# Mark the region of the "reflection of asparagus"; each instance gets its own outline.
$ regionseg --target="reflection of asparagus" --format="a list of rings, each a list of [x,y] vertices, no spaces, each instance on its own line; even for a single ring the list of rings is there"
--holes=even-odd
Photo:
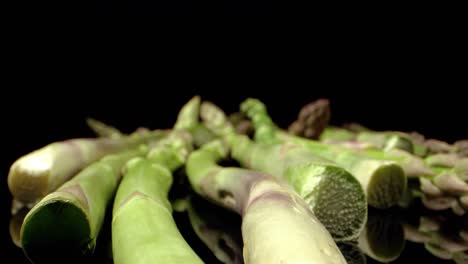
[[[254,171],[233,167],[228,168],[219,166],[217,162],[227,157],[227,150],[221,141],[212,141],[190,155],[186,167],[187,174],[191,185],[196,192],[206,198],[242,215],[242,235],[244,243],[244,262],[250,263],[347,263],[327,230],[315,217],[301,198],[270,176]]]
[[[466,258],[468,250],[468,240],[463,235],[468,229],[466,217],[462,216],[450,215],[423,215],[419,217],[419,226],[414,226],[409,223],[403,223],[405,239],[417,243],[423,243],[426,249],[435,256],[442,259],[453,259],[457,264],[466,263]]]
[[[338,165],[351,172],[361,184],[366,193],[368,202],[371,205],[378,208],[386,208],[395,205],[401,197],[406,187],[406,178],[402,169],[397,163],[393,162],[370,158],[344,148],[321,143],[317,141],[297,137],[280,131],[274,124],[268,114],[265,105],[258,100],[252,99],[248,99],[242,103],[241,108],[252,120],[256,130],[255,139],[262,142],[273,142],[279,140],[285,142],[290,142],[302,146],[315,154],[327,159],[334,161]]]
[[[55,253],[60,252],[72,258],[81,256],[93,252],[97,236],[103,222],[106,207],[112,198],[121,176],[121,169],[127,160],[145,153],[148,149],[142,146],[138,149],[129,150],[107,156],[87,167],[57,190],[49,194],[36,204],[26,216],[21,231],[21,244],[26,255],[31,261],[42,260],[51,262],[60,261],[60,256]]]
[[[381,262],[386,263],[393,261],[399,257],[405,246],[405,240],[403,227],[397,215],[393,214],[390,212],[371,208],[369,211],[368,221],[358,240],[358,246],[365,254],[374,259]]]
[[[82,169],[103,156],[135,147],[150,140],[156,139],[161,137],[165,133],[161,131],[156,131],[142,134],[138,133],[128,136],[116,139],[107,138],[91,139],[74,139],[52,143],[42,148],[32,152],[20,158],[13,163],[10,169],[8,177],[8,185],[13,196],[17,199],[23,202],[34,202],[55,190]]]
[[[127,163],[125,175],[117,191],[113,207],[112,234],[114,262],[118,264],[163,262],[161,263],[203,263],[193,251],[181,235],[172,216],[172,207],[168,200],[168,194],[173,181],[172,172],[184,165],[187,156],[191,150],[192,142],[190,136],[184,129],[193,126],[193,113],[196,113],[198,118],[199,98],[195,97],[181,109],[173,131],[164,139],[159,142],[150,151],[146,158],[134,158]]]
[[[365,255],[360,249],[356,243],[350,241],[348,242],[338,242],[337,244],[340,250],[344,256],[346,260],[347,264],[365,264],[367,263],[367,259]]]
[[[331,162],[318,157],[305,148],[290,144],[270,144],[256,143],[243,136],[235,134],[230,124],[227,120],[222,110],[210,103],[203,102],[200,113],[207,126],[217,134],[224,137],[232,149],[232,156],[245,167],[265,172],[287,182],[308,204],[316,216],[326,227],[336,240],[351,240],[357,238],[365,223],[367,215],[367,205],[364,192],[358,181],[349,173]]]
[[[200,198],[192,195],[188,200],[187,210],[191,225],[197,235],[213,253],[220,262],[227,264],[239,264],[244,263],[242,253],[242,241],[240,232],[240,222],[236,221],[237,219],[231,213]]]
[[[16,246],[21,248],[22,246],[21,247],[20,233],[24,218],[29,211],[31,209],[26,206],[22,206],[21,208],[12,208],[13,213],[11,218],[10,221],[9,229],[11,238],[13,242]]]

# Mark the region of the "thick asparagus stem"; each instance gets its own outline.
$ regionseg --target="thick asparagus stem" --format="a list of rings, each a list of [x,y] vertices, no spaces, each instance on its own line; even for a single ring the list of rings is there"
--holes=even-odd
[[[155,131],[146,133],[136,133],[132,135],[117,139],[104,138],[94,139],[74,139],[52,143],[40,149],[34,151],[20,158],[14,162],[10,168],[8,179],[8,184],[11,194],[17,199],[23,202],[35,202],[56,189],[85,167],[106,155],[132,148],[152,140],[161,138],[165,133],[161,131]]]
[[[135,158],[127,163],[126,172],[117,192],[114,204],[112,227],[112,232],[114,263],[120,264],[133,263],[151,263],[157,261],[164,263],[203,263],[182,237],[172,217],[172,208],[167,197],[170,188],[172,184],[172,171],[183,165],[184,157],[188,153],[186,149],[181,148],[178,150],[175,146],[176,142],[164,140],[167,145],[154,148],[147,158]]]
[[[153,147],[145,158],[138,157],[131,160],[126,164],[126,171],[115,198],[113,210],[112,229],[112,243],[114,262],[118,264],[151,263],[157,262],[166,263],[203,263],[183,238],[178,229],[172,216],[172,207],[168,199],[168,194],[173,182],[172,172],[184,165],[186,158],[192,147],[192,141],[189,133],[183,130],[193,126],[193,119],[198,117],[198,111],[200,103],[199,98],[195,97],[182,107],[173,131],[164,139],[160,141]]]
[[[26,255],[32,262],[41,261],[52,262],[61,261],[61,256],[67,256],[73,258],[78,258],[94,251],[97,236],[103,222],[106,207],[112,198],[121,176],[121,169],[127,160],[142,155],[148,151],[143,144],[140,148],[109,155],[87,167],[72,179],[68,181],[57,190],[49,194],[33,207],[26,216],[21,231],[21,244]],[[62,253],[57,255],[57,251]]]
[[[315,215],[326,227],[332,235],[334,239],[339,241],[350,240],[357,238],[365,224],[367,216],[367,204],[363,188],[355,178],[345,170],[329,161],[315,155],[305,148],[292,144],[270,144],[254,143],[245,136],[235,134],[226,119],[222,110],[210,103],[203,101],[200,113],[207,126],[220,136],[224,136],[232,150],[232,157],[240,162],[242,166],[267,173],[287,183],[306,201]]]
[[[227,156],[227,148],[219,141],[214,141],[191,153],[187,162],[186,169],[190,184],[197,193],[217,204],[241,214],[242,218],[242,234],[244,242],[244,263],[346,263],[345,259],[334,242],[330,234],[309,209],[302,199],[293,192],[270,176],[255,171],[233,167],[221,167],[216,163]]]
[[[248,99],[241,104],[241,109],[252,119],[255,130],[255,139],[259,142],[272,142],[277,141],[290,142],[305,147],[315,154],[329,160],[333,161],[347,170],[359,181],[366,194],[368,203],[372,206],[378,208],[387,208],[397,204],[402,196],[405,189],[407,180],[403,169],[396,163],[392,161],[379,160],[374,158],[370,158],[358,153],[339,147],[325,144],[315,141],[294,136],[280,131],[271,120],[267,113],[266,108],[260,101],[253,99]]]

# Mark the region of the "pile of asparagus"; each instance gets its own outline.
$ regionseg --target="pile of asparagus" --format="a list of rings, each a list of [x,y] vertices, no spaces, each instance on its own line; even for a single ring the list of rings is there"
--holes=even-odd
[[[426,213],[419,216],[419,221],[412,223],[408,221],[403,222],[404,233],[406,240],[416,243],[420,243],[424,245],[425,249],[438,258],[446,260],[452,260],[458,264],[463,264],[468,263],[468,220],[466,216],[459,216],[452,214],[430,214]]]
[[[143,127],[130,134],[124,134],[116,128],[93,119],[87,120],[89,126],[96,134],[97,138],[81,138],[52,143],[21,157],[11,165],[7,183],[13,196],[11,232],[15,244],[22,248],[27,258],[34,263],[61,263],[64,257],[76,260],[93,255],[105,217],[111,218],[111,256],[114,263],[203,263],[179,230],[173,217],[174,210],[188,213],[194,231],[222,263],[365,263],[364,254],[382,262],[395,260],[403,249],[403,228],[397,226],[376,224],[374,210],[383,210],[397,206],[405,206],[420,197],[427,207],[437,210],[451,208],[458,214],[464,214],[467,209],[468,171],[466,140],[451,145],[403,132],[376,132],[357,125],[340,128],[329,126],[330,112],[328,101],[323,99],[306,106],[288,129],[282,129],[274,123],[261,100],[249,98],[241,103],[239,112],[228,116],[216,105],[196,96],[182,107],[172,128],[152,130]],[[194,197],[199,197],[219,208],[238,214],[240,221],[240,235],[222,231],[210,224],[195,210]],[[174,175],[181,171],[188,184],[189,194],[184,199],[170,200],[169,194],[174,182]],[[377,250],[378,239],[392,237],[395,245],[385,250]]]

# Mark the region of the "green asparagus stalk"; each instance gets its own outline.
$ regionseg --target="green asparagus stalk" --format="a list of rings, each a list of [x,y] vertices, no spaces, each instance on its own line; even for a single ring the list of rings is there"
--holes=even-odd
[[[255,135],[256,142],[284,142],[302,146],[317,155],[323,158],[334,161],[337,165],[341,166],[355,176],[365,191],[368,203],[372,206],[378,208],[387,208],[397,204],[403,194],[406,187],[407,180],[403,169],[395,162],[371,158],[348,149],[321,143],[320,142],[298,137],[280,131],[271,120],[267,113],[266,108],[259,100],[252,99],[248,99],[241,104],[241,108],[252,120],[256,130]]]
[[[386,151],[392,149],[399,149],[404,150],[410,153],[413,153],[414,149],[412,141],[408,137],[403,134],[391,131],[383,131],[379,132],[375,131],[363,131],[356,133],[354,133],[346,129],[330,126],[325,129],[325,130],[320,137],[320,141],[325,143],[332,142],[339,142],[354,141],[368,144],[369,146]]]
[[[60,256],[67,256],[73,259],[88,255],[94,251],[96,239],[102,225],[106,208],[113,196],[120,180],[122,167],[129,159],[146,154],[147,148],[142,144],[139,148],[125,151],[115,154],[108,155],[87,167],[78,174],[55,191],[46,196],[37,203],[25,217],[21,230],[21,245],[26,256],[33,262],[52,262],[63,261]]]
[[[120,138],[124,136],[124,135],[121,131],[116,128],[93,118],[88,117],[86,120],[87,125],[95,132],[97,136],[101,137],[110,138]]]
[[[324,130],[322,134],[320,135],[319,140],[325,142],[325,143],[332,142],[343,142],[352,141],[356,139],[356,133],[353,132],[347,129],[331,126],[327,126]]]
[[[125,175],[120,185],[115,198],[113,214],[112,229],[114,263],[120,264],[131,263],[151,263],[157,261],[164,263],[203,263],[182,237],[172,217],[172,208],[168,200],[168,193],[172,184],[172,171],[183,165],[188,150],[175,141],[180,139],[171,139],[163,140],[164,144],[151,150],[147,158],[135,158],[128,162]]]
[[[238,213],[242,216],[242,234],[244,245],[244,259],[245,263],[342,263],[347,263],[330,234],[310,210],[303,200],[287,187],[277,181],[271,176],[254,171],[235,167],[222,167],[216,164],[228,156],[228,148],[220,141],[216,140],[205,145],[190,154],[185,168],[191,185],[196,193],[217,204]]]
[[[113,207],[112,234],[112,244],[114,259],[114,263],[119,264],[152,263],[156,262],[167,263],[203,263],[200,258],[196,255],[181,235],[172,216],[172,207],[168,199],[168,194],[173,182],[172,172],[184,165],[187,156],[191,150],[192,146],[191,135],[185,130],[194,126],[197,121],[200,102],[199,97],[195,97],[182,107],[173,131],[166,138],[161,140],[153,147],[145,158],[139,157],[132,159],[126,164],[124,177],[118,188]]]
[[[14,198],[24,202],[36,202],[59,187],[81,170],[90,164],[106,155],[132,148],[152,140],[161,138],[166,132],[160,131],[155,131],[148,133],[136,133],[130,136],[117,139],[104,138],[94,139],[72,139],[64,141],[52,143],[40,149],[34,151],[20,158],[14,162],[10,168],[8,179],[8,184],[10,191]]]
[[[220,108],[208,102],[203,102],[200,113],[207,126],[217,134],[224,137],[232,149],[232,157],[240,162],[242,166],[267,173],[287,183],[305,200],[314,214],[332,235],[335,240],[342,241],[356,239],[364,226],[367,216],[367,204],[364,191],[357,180],[347,171],[327,160],[318,157],[303,147],[292,144],[269,144],[255,143],[245,136],[236,134]]]

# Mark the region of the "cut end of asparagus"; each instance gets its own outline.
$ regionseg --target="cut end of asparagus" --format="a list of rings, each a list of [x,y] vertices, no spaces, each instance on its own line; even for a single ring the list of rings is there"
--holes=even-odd
[[[368,200],[368,204],[376,208],[384,209],[396,205],[403,195],[407,185],[407,179],[403,170],[400,166],[394,163],[386,163],[388,164],[381,165],[376,168],[371,166],[370,169],[374,169],[373,173],[367,187]]]
[[[414,147],[412,142],[410,139],[403,137],[399,135],[393,135],[389,137],[385,143],[384,150],[386,151],[392,149],[399,149],[404,150],[410,153],[414,153]]]
[[[349,241],[357,238],[362,230],[367,220],[367,203],[364,191],[359,182],[347,171],[339,167],[333,166],[309,165],[307,174],[303,174],[304,178],[308,178],[300,191],[301,195],[308,204],[316,216],[323,224],[332,235],[336,241]]]
[[[88,223],[87,216],[81,207],[74,202],[52,199],[30,211],[26,217],[21,232],[21,245],[26,256],[34,263],[52,263],[67,262],[62,258],[78,259],[91,253],[94,248],[94,242],[91,238],[91,229]]]
[[[17,199],[22,202],[33,202],[37,201],[38,197],[43,197],[48,191],[48,185],[52,164],[52,149],[49,147],[45,147],[22,157],[12,164],[8,176],[8,184],[11,194]]]

